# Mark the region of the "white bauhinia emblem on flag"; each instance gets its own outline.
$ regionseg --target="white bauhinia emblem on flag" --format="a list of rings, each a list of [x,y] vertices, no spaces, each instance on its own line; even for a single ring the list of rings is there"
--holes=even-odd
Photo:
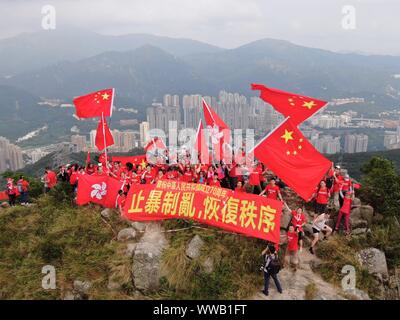
[[[220,132],[219,127],[216,125],[212,126],[214,127],[208,126],[209,129],[210,127],[210,132],[211,140],[213,144],[218,144],[223,136],[223,132]]]
[[[107,184],[104,182],[102,182],[100,186],[100,184],[96,184],[92,185],[91,197],[94,198],[98,198],[96,199],[101,200],[107,193]]]

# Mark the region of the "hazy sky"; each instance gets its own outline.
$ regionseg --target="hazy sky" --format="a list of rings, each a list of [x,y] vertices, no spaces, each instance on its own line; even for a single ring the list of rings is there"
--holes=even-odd
[[[0,0],[0,38],[10,37],[22,32],[36,31],[41,30],[42,6],[46,4],[54,5],[56,12],[57,29],[62,30],[72,26],[107,34],[146,33],[175,37],[191,38],[227,48],[233,48],[252,41],[267,37],[288,40],[303,45],[328,49],[336,51],[351,51],[400,55],[400,0],[195,0],[46,0]],[[355,8],[355,29],[344,29],[342,22],[344,17],[343,8],[350,5]]]

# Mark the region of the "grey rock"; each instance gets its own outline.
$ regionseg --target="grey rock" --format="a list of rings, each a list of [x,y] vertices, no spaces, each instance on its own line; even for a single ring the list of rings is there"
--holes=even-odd
[[[134,221],[136,222],[132,222],[131,225],[135,230],[141,232],[145,230],[146,229],[146,225],[148,224],[141,222]]]
[[[199,235],[195,235],[189,243],[186,248],[186,255],[190,258],[195,259],[199,257],[201,253],[201,250],[205,243],[201,238]]]
[[[353,203],[353,205],[358,206],[362,205],[361,204],[361,200],[358,198],[354,198]]]
[[[313,232],[312,228],[312,224],[308,223],[306,223],[303,227],[304,233],[308,236],[312,236]]]
[[[214,270],[214,262],[212,258],[208,257],[207,257],[202,264],[203,269],[205,273],[209,274],[213,272]]]
[[[145,232],[136,247],[133,260],[132,271],[134,281],[134,285],[136,289],[144,293],[153,292],[159,289],[159,283],[161,267],[161,260],[163,251],[168,245],[168,243],[162,228],[159,223],[151,223],[146,226]]]
[[[91,282],[87,281],[85,281],[75,280],[73,284],[74,291],[75,291],[79,294],[86,295],[84,294],[88,294],[89,291],[92,286]]]
[[[368,221],[360,219],[356,219],[350,218],[350,222],[352,229],[367,228],[368,226]]]
[[[355,208],[351,210],[350,218],[355,220],[360,219],[362,219],[361,211],[359,207]]]
[[[137,244],[135,243],[129,243],[128,242],[127,247],[125,251],[126,256],[131,257],[133,256],[136,249]]]
[[[365,206],[361,206],[360,209],[361,217],[362,219],[367,221],[369,225],[373,222],[374,212],[374,208],[368,205],[367,205]]]
[[[359,228],[357,229],[353,229],[351,233],[353,235],[357,235],[355,236],[359,235],[364,234],[368,231],[367,230],[366,228]]]
[[[105,209],[101,211],[101,216],[108,219],[109,218],[111,217],[112,213],[112,211],[108,208]]]
[[[282,213],[281,218],[281,226],[280,224],[281,229],[287,229],[288,226],[291,220],[291,214],[288,210],[284,210]]]
[[[136,237],[136,233],[135,229],[131,228],[126,228],[121,230],[120,230],[118,234],[117,239],[119,241],[126,241],[134,239]]]
[[[68,291],[64,294],[63,299],[64,300],[81,300],[79,299],[81,298],[76,295],[71,291]]]
[[[375,248],[368,248],[362,250],[358,253],[358,257],[361,264],[363,266],[368,270],[368,272],[379,277],[379,278],[388,279],[388,270],[386,258],[384,252],[379,250]]]

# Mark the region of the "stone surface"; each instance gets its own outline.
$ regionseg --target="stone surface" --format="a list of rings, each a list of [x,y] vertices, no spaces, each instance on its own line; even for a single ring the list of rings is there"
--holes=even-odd
[[[136,237],[136,233],[135,229],[131,228],[126,228],[121,230],[120,230],[118,234],[117,239],[119,241],[126,241],[134,239]]]
[[[161,265],[161,261],[163,250],[167,247],[168,243],[160,223],[148,223],[145,232],[136,247],[133,260],[132,271],[135,288],[144,293],[156,291],[159,287],[159,282]]]
[[[85,281],[75,280],[73,284],[74,291],[75,291],[79,294],[88,294],[89,291],[92,286],[91,282],[87,281]]]
[[[358,206],[357,208],[352,209],[351,211],[350,218],[353,219],[362,219],[361,210]]]
[[[188,244],[186,248],[186,254],[189,258],[194,259],[198,258],[200,256],[202,247],[203,247],[205,243],[201,238],[199,235],[195,235],[192,239]]]
[[[281,223],[280,228],[283,229],[287,229],[288,225],[290,224],[291,218],[291,213],[287,210],[283,210],[281,218]]]
[[[366,206],[361,206],[360,209],[361,217],[362,219],[367,221],[369,225],[373,222],[374,212],[374,208],[368,205],[364,205]]]
[[[214,262],[212,258],[208,257],[207,257],[201,265],[202,265],[203,269],[204,272],[208,274],[212,273],[214,270]]]
[[[308,236],[312,236],[313,233],[312,228],[312,224],[308,223],[303,226],[304,233]]]
[[[134,221],[136,222],[132,222],[131,225],[135,230],[141,232],[145,230],[147,223],[140,222]]]
[[[125,251],[126,256],[131,257],[133,256],[136,249],[137,244],[135,243],[129,243],[128,242],[127,247]]]
[[[385,253],[375,248],[368,248],[362,250],[358,253],[358,257],[361,264],[367,269],[369,273],[376,275],[379,277],[381,276],[384,279],[388,279],[388,269],[386,260]]]
[[[361,200],[358,198],[354,198],[353,205],[356,206],[360,206],[361,204]]]
[[[101,211],[101,216],[108,219],[109,218],[110,218],[112,214],[112,210],[108,208],[105,209]]]
[[[351,233],[351,234],[356,236],[358,235],[365,234],[367,232],[367,228],[359,228],[357,229],[353,229]]]
[[[10,206],[8,202],[2,202],[1,205],[2,208],[9,208]]]
[[[367,228],[368,226],[368,222],[366,220],[350,218],[350,224],[352,229]]]

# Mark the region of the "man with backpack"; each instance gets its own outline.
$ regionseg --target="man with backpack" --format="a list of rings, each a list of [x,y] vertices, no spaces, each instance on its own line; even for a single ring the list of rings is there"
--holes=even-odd
[[[262,291],[267,297],[269,294],[269,286],[270,276],[273,279],[278,292],[282,294],[282,288],[278,278],[278,274],[281,268],[281,265],[277,255],[275,247],[273,245],[269,245],[262,253],[265,263],[263,268],[264,274],[264,290]]]

